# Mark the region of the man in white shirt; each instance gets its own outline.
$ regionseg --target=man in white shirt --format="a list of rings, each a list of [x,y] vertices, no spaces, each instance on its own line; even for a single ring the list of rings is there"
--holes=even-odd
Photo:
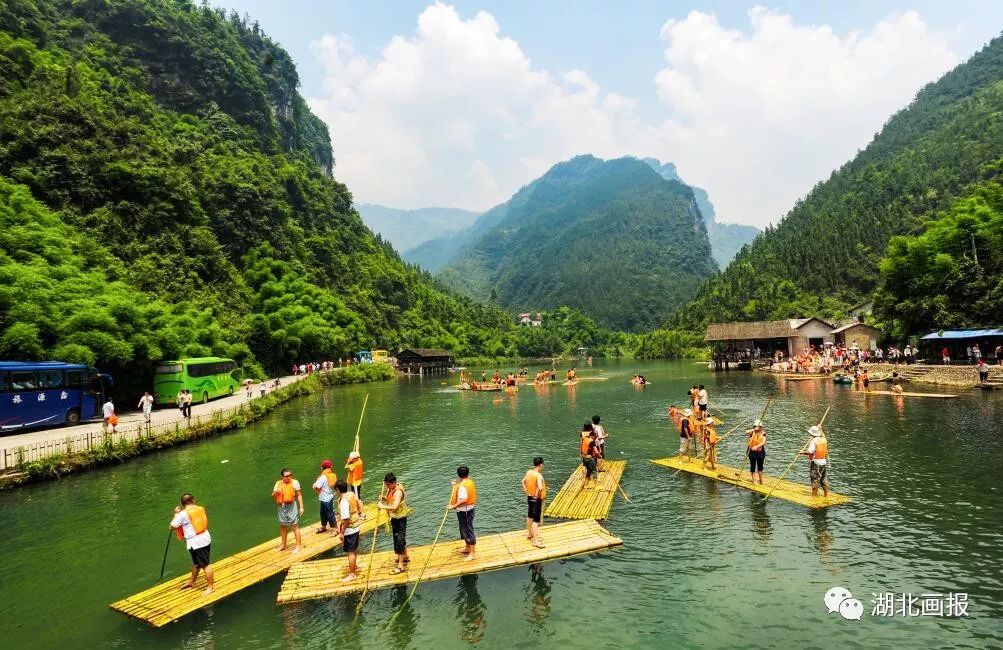
[[[813,497],[817,496],[817,491],[821,487],[824,496],[828,497],[827,467],[828,463],[828,444],[824,433],[819,426],[811,426],[808,431],[812,437],[805,451],[800,452],[801,455],[807,455],[810,460],[810,477]]]
[[[109,397],[102,407],[103,415],[103,428],[106,429],[110,423],[111,419],[115,414],[115,408],[112,399]]]
[[[343,548],[348,558],[348,574],[342,581],[349,582],[357,579],[357,552],[359,541],[360,524],[363,512],[363,505],[354,492],[350,492],[346,482],[339,479],[335,484],[335,489],[339,496],[338,516],[339,536],[343,544]]]
[[[605,459],[605,450],[606,434],[604,429],[600,424],[600,415],[592,415],[593,431],[596,436],[595,442],[599,452],[599,459]],[[605,471],[605,469],[602,465],[602,463],[597,462],[597,471]]]
[[[321,528],[316,532],[325,533],[329,525],[333,531],[337,526],[334,510],[334,501],[335,495],[333,487],[338,479],[332,468],[332,461],[324,460],[321,465],[322,472],[312,487],[318,495],[320,507],[320,522]]]
[[[151,419],[154,400],[153,396],[147,390],[139,400],[138,407],[142,409],[144,417],[146,423],[150,423]]]
[[[181,506],[175,508],[175,514],[170,523],[170,528],[178,530],[185,541],[193,563],[191,578],[182,588],[192,588],[200,571],[204,571],[207,582],[207,587],[203,593],[207,595],[213,593],[214,578],[210,560],[211,538],[208,528],[208,523],[204,508],[196,505],[193,494],[187,493],[181,496]]]

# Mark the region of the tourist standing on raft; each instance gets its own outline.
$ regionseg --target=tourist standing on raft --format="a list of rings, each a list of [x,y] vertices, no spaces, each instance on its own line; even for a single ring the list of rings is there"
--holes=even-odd
[[[596,476],[597,470],[595,459],[595,435],[592,422],[584,422],[580,437],[580,454],[585,473],[585,482]]]
[[[335,489],[339,496],[339,538],[342,542],[344,550],[348,558],[348,574],[342,582],[349,582],[355,580],[357,576],[357,552],[359,541],[359,526],[363,518],[363,505],[355,493],[350,491],[346,481],[338,480],[335,484]]]
[[[193,495],[185,492],[181,497],[181,505],[174,509],[174,516],[169,524],[170,528],[175,529],[179,540],[183,539],[190,554],[193,564],[191,578],[183,585],[182,589],[193,588],[199,572],[204,571],[207,582],[207,587],[203,593],[207,595],[213,593],[214,583],[213,571],[210,562],[211,536],[208,530],[208,521],[206,512],[203,507],[196,505]]]
[[[746,431],[747,438],[749,438],[747,450],[750,466],[750,481],[755,484],[755,476],[758,472],[759,480],[759,484],[763,486],[763,478],[765,455],[766,434],[760,419],[755,420],[753,429]]]
[[[705,468],[709,464],[712,470],[716,470],[716,445],[718,441],[718,437],[713,420],[709,420],[704,427],[702,436],[703,454],[703,465]]]
[[[805,451],[800,452],[801,455],[807,455],[810,460],[810,477],[812,492],[812,497],[816,497],[818,489],[821,488],[825,497],[828,497],[827,465],[828,461],[828,445],[826,437],[820,426],[811,426],[808,431],[812,437]]]
[[[600,424],[600,416],[595,414],[592,418],[592,429],[596,436],[596,444],[599,459],[605,459],[605,447],[607,435],[604,429]],[[596,468],[600,471],[606,471],[601,467]]]
[[[472,560],[475,556],[476,537],[474,527],[474,510],[477,499],[477,493],[474,481],[469,478],[469,467],[461,466],[456,469],[458,478],[452,481],[452,491],[449,504],[447,508],[456,511],[460,535],[465,543],[465,548],[459,552],[465,556],[465,560]]]
[[[679,422],[678,428],[680,435],[680,439],[679,456],[685,456],[688,463],[691,459],[691,453],[692,439],[695,434],[694,418],[692,409],[687,408],[682,413],[683,417]]]
[[[346,481],[351,491],[353,491],[357,497],[361,499],[361,485],[363,478],[364,463],[360,455],[357,451],[351,451],[346,462],[345,468],[348,472]]]
[[[396,476],[392,473],[387,473],[384,479],[385,499],[377,504],[378,508],[387,511],[390,520],[394,550],[396,557],[396,566],[392,573],[396,574],[403,573],[406,569],[406,564],[410,562],[406,541],[407,509],[405,502],[405,490],[403,485],[397,482]]]
[[[527,470],[522,481],[522,486],[527,497],[528,508],[527,519],[527,538],[538,548],[545,548],[539,539],[539,527],[542,517],[543,504],[546,494],[546,485],[542,473],[544,465],[544,459],[538,456],[533,459],[533,468]]]
[[[334,509],[334,486],[338,479],[332,468],[334,464],[329,460],[324,460],[320,466],[322,471],[320,475],[312,486],[313,490],[318,494],[320,513],[320,528],[317,532],[322,533],[327,531],[328,527],[335,531],[337,524]]]
[[[292,471],[284,467],[280,473],[281,479],[274,484],[272,495],[278,508],[278,520],[280,527],[281,543],[276,549],[283,552],[287,547],[287,535],[290,527],[293,531],[296,545],[292,551],[295,554],[299,552],[302,545],[301,533],[299,526],[299,519],[305,512],[303,503],[300,483],[292,477]]]

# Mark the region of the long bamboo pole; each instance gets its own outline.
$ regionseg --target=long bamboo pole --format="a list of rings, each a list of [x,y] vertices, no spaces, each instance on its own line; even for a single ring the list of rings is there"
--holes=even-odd
[[[431,559],[438,540],[440,536],[446,520],[450,511],[446,508],[435,537],[427,555],[426,560],[412,589],[408,596],[391,618],[389,619],[388,623],[393,621],[407,605],[415,593],[427,567]]]
[[[356,609],[356,615],[360,612],[364,603],[368,593],[376,545],[377,535],[379,528],[379,521],[382,511],[377,504],[376,514],[376,521],[373,530],[373,534],[370,554],[367,568],[366,579],[364,590]],[[376,504],[383,501],[386,488],[385,483],[381,489],[380,499]]]
[[[363,406],[361,411],[356,433],[354,441],[354,450],[357,454],[359,452],[360,442],[360,433],[366,407],[368,400],[369,394],[367,393],[364,400]]]
[[[790,471],[801,455],[807,449],[810,439],[809,439],[798,452],[790,464],[784,472],[774,483],[773,487],[771,489],[763,499],[763,503],[768,499]],[[832,406],[828,406],[825,411],[822,418],[817,426],[821,428]]]

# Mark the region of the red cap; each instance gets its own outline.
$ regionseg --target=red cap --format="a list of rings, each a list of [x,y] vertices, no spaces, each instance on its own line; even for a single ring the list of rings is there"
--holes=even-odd
[[[328,460],[324,460],[321,464],[321,468],[324,469],[329,469],[333,467],[332,461]]]

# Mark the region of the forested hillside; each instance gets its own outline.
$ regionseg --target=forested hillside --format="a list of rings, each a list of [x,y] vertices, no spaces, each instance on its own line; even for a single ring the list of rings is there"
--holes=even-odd
[[[692,189],[697,206],[703,218],[707,230],[713,257],[719,268],[724,269],[734,258],[744,245],[752,241],[760,233],[756,227],[731,223],[718,222],[716,211],[706,190],[686,183],[679,175],[675,163],[663,163],[653,158],[644,158],[644,162],[648,164],[664,178],[686,184]]]
[[[965,63],[920,91],[913,103],[892,117],[864,150],[798,201],[784,219],[745,248],[725,271],[704,284],[695,300],[672,322],[678,327],[699,332],[708,321],[773,319],[801,315],[840,316],[851,303],[871,294],[879,283],[879,263],[894,235],[918,235],[924,222],[946,210],[958,217],[974,204],[957,202],[964,196],[991,204],[992,184],[976,191],[972,185],[997,176],[997,161],[1003,151],[1003,41],[997,39]],[[910,255],[940,237],[936,228],[917,239],[897,240],[882,266],[884,277],[878,308],[884,319],[898,322],[898,328],[925,328],[926,315],[941,309],[933,306],[896,315],[900,306],[909,304],[916,279],[905,277],[914,270],[897,268],[914,262]],[[986,250],[992,240],[984,227],[977,232],[976,248]],[[922,285],[929,297],[950,285],[943,280]],[[938,322],[944,322],[948,311],[972,304],[967,301],[949,306],[944,302]],[[962,254],[956,243],[951,245],[955,255]]]
[[[605,325],[630,331],[641,331],[659,324],[692,295],[699,282],[715,270],[704,224],[689,186],[664,179],[640,159],[628,158],[606,161],[591,156],[581,156],[554,166],[546,174],[518,192],[510,201],[480,217],[476,226],[483,228],[487,219],[497,220],[437,276],[445,282],[480,299],[491,299],[509,307],[529,310],[549,309],[565,305],[587,312]]]
[[[0,0],[0,358],[55,358],[93,362],[134,386],[147,381],[153,360],[213,353],[232,357],[255,372],[286,368],[292,359],[335,358],[361,348],[406,345],[445,346],[460,355],[519,351],[528,336],[514,327],[510,314],[447,293],[372,235],[353,209],[350,192],[332,177],[334,159],[326,126],[311,114],[297,91],[298,77],[289,56],[254,25],[218,9],[181,0]]]

